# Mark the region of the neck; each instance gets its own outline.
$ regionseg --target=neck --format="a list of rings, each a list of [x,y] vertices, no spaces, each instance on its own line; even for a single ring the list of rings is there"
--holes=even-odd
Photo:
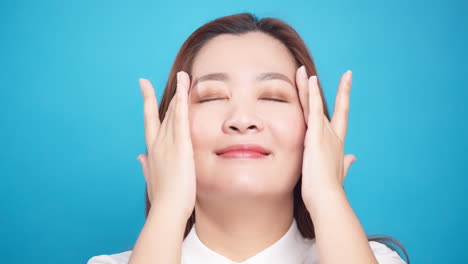
[[[284,197],[253,198],[225,197],[199,197],[195,206],[196,221],[195,225],[197,234],[200,240],[209,248],[233,261],[241,262],[255,255],[259,252],[275,243],[288,231],[293,220],[294,199],[292,193]]]

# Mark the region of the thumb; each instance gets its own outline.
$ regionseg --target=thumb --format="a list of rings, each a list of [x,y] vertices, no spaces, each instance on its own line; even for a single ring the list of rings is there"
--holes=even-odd
[[[151,202],[152,200],[152,195],[150,187],[149,189],[150,183],[149,173],[148,166],[148,159],[146,154],[140,154],[137,158],[137,160],[141,163],[142,167],[143,175],[144,175],[147,187],[146,189],[147,189],[148,198]]]
[[[344,156],[344,169],[343,182],[346,177],[349,169],[352,163],[353,163],[358,159],[352,154],[348,154]]]
[[[148,176],[149,176],[148,172],[147,155],[145,154],[140,154],[137,158],[137,160],[141,163],[144,176],[147,183],[149,184],[149,180]]]

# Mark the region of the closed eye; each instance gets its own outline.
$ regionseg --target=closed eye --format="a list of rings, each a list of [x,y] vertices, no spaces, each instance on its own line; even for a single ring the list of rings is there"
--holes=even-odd
[[[222,98],[214,98],[212,99],[208,99],[200,100],[199,103],[202,103],[210,101],[219,100]]]
[[[282,99],[270,98],[262,98],[262,99],[270,101],[281,102],[285,103],[288,101],[280,100]],[[200,100],[199,103],[202,103],[211,101],[220,100],[224,98],[214,98],[212,99],[208,99]]]
[[[288,101],[280,100],[282,99],[270,98],[261,98],[263,99],[273,101],[279,102],[283,102],[285,103]]]

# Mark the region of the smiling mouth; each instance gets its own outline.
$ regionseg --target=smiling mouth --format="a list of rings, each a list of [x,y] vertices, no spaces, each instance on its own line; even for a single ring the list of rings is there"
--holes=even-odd
[[[231,151],[225,152],[221,154],[216,154],[219,156],[223,158],[247,158],[251,159],[252,158],[254,159],[263,158],[270,155],[271,154],[264,154],[259,152],[253,151],[241,150],[237,150],[235,151]]]

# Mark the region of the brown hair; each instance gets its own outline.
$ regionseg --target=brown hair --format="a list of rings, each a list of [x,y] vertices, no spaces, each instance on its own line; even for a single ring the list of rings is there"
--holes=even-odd
[[[159,112],[160,119],[163,120],[170,102],[175,93],[177,72],[184,71],[188,73],[191,79],[192,66],[197,53],[206,42],[215,37],[221,34],[226,34],[241,35],[250,32],[263,32],[282,42],[288,49],[295,59],[297,68],[304,65],[309,76],[318,74],[312,57],[307,47],[301,37],[291,26],[279,19],[267,17],[259,20],[256,16],[250,13],[240,13],[219,18],[209,22],[194,31],[183,44],[177,55],[169,75],[168,79],[160,105]],[[304,238],[315,238],[314,225],[302,199],[301,189],[302,175],[301,175],[294,189],[294,216],[297,222],[298,228]],[[395,239],[389,236],[383,235],[369,235],[367,241],[373,241],[382,242],[393,250],[397,250],[390,243],[398,245],[403,251],[409,264],[409,257],[403,246]],[[195,222],[195,209],[187,222],[184,237],[185,239]],[[328,109],[318,76],[317,76],[324,107],[324,113],[329,121],[330,119]],[[147,218],[151,205],[146,190],[146,206],[145,215]]]

